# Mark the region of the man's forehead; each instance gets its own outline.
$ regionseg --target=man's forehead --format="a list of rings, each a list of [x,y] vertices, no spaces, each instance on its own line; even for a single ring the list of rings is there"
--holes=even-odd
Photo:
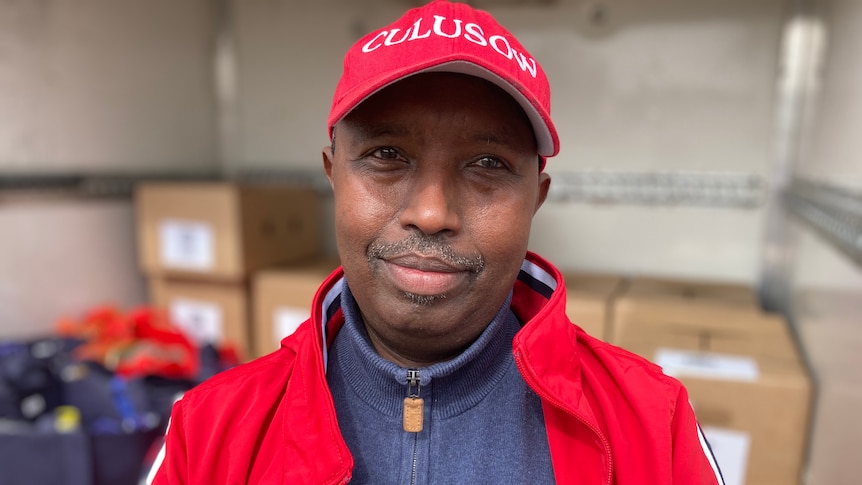
[[[402,123],[397,123],[380,119],[356,119],[348,117],[338,125],[348,125],[354,137],[361,139],[373,139],[385,137],[398,137],[409,136],[411,129],[409,125]]]
[[[421,125],[407,121],[398,122],[376,119],[370,119],[352,120],[348,118],[340,122],[337,126],[345,125],[350,132],[351,141],[358,143],[376,140],[392,140],[409,138],[416,139],[434,139],[434,133],[428,131]],[[462,133],[465,140],[489,145],[508,146],[512,144],[513,137],[493,130],[484,125],[477,125],[466,126]]]

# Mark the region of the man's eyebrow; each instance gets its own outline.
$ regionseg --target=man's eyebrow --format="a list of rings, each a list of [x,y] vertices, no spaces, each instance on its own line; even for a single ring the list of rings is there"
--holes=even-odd
[[[486,144],[487,145],[494,145],[502,147],[512,147],[512,141],[510,137],[494,132],[476,132],[471,137],[474,141]]]
[[[490,148],[507,149],[522,149],[520,136],[507,130],[501,131],[482,131],[480,130],[468,136],[473,140]],[[535,148],[535,137],[533,143]]]
[[[375,122],[371,123],[357,123],[351,127],[355,134],[355,140],[361,142],[367,142],[371,140],[388,137],[400,137],[409,136],[414,128],[406,124],[386,122]],[[505,132],[502,133],[497,131],[477,129],[475,132],[467,134],[468,138],[479,144],[497,148],[514,148],[516,144],[515,141],[515,136]]]
[[[355,136],[361,141],[365,141],[388,136],[404,136],[410,133],[408,127],[401,124],[389,123],[367,123],[365,124],[356,124],[353,128],[355,132]]]

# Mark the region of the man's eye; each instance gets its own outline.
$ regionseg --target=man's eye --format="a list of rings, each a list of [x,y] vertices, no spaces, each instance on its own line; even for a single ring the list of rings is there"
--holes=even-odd
[[[474,162],[479,166],[483,168],[502,168],[506,165],[499,159],[495,157],[488,156],[484,156],[478,159]]]
[[[393,148],[385,147],[387,148],[381,148],[375,151],[374,154],[375,157],[385,160],[397,160],[400,156],[397,150]]]

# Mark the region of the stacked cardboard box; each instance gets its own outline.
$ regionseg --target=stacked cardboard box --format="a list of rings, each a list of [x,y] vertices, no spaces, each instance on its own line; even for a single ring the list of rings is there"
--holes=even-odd
[[[859,415],[862,405],[862,324],[862,303],[857,292],[829,290],[807,290],[794,296],[794,314],[798,326],[801,343],[811,367],[817,390],[812,421],[811,442],[805,483],[809,485],[829,484],[844,485],[859,483],[862,472],[862,422]]]
[[[613,307],[613,299],[623,288],[624,282],[623,278],[615,276],[573,272],[566,272],[564,276],[567,297],[566,302],[566,313],[570,320],[594,337],[605,340],[609,337]]]
[[[228,343],[234,346],[240,352],[240,358],[245,359],[251,356],[252,344],[249,333],[250,313],[248,289],[244,283],[193,280],[154,276],[149,279],[150,300],[152,304],[167,311],[172,322],[181,328],[186,335],[199,345],[210,343],[216,345]]]
[[[277,350],[282,339],[290,334],[310,316],[313,297],[325,278],[340,265],[337,258],[322,257],[311,262],[259,271],[253,278],[254,333],[255,351],[258,356]]]
[[[668,374],[678,378],[685,384],[696,413],[721,467],[728,485],[762,485],[799,483],[804,460],[811,398],[811,382],[786,321],[780,316],[761,312],[755,304],[754,292],[744,287],[655,280],[633,280],[625,293],[616,300],[612,342],[657,363]]]
[[[256,270],[315,257],[320,249],[319,195],[311,189],[269,185],[244,185],[224,182],[160,183],[141,184],[136,191],[136,202],[140,267],[149,276],[151,303],[168,311],[174,321],[200,344],[228,342],[236,346],[243,360],[254,355],[251,327],[250,279]]]

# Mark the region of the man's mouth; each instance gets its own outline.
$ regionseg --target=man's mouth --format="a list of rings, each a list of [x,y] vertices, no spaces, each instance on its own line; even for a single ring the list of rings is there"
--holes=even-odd
[[[380,276],[385,277],[399,290],[415,300],[430,301],[444,298],[465,286],[484,269],[484,260],[479,254],[469,255],[458,253],[446,241],[436,237],[419,234],[413,234],[403,240],[395,242],[374,241],[367,249],[367,256],[371,264],[382,263]]]
[[[413,254],[409,254],[382,259],[385,270],[393,284],[401,291],[415,295],[440,297],[452,292],[465,283],[472,273],[466,267],[458,267],[437,258]]]

